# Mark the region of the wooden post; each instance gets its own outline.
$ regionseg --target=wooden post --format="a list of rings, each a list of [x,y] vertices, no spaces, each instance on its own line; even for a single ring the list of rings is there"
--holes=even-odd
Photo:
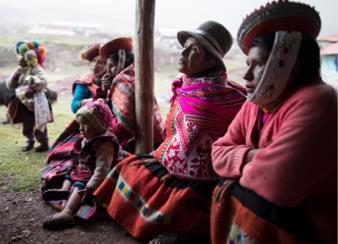
[[[153,62],[154,28],[155,0],[136,0],[136,38],[134,43],[135,63],[135,107],[136,129],[136,138],[135,153],[150,153],[153,149],[153,98],[154,76]]]

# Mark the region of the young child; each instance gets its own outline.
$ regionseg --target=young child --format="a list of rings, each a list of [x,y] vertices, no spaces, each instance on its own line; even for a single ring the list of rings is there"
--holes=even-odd
[[[79,109],[76,114],[76,119],[80,127],[80,132],[83,137],[79,149],[74,148],[74,155],[71,169],[62,175],[63,179],[62,189],[51,189],[43,191],[42,196],[45,201],[50,201],[68,199],[62,211],[56,214],[47,217],[43,223],[43,227],[49,229],[57,229],[70,227],[75,225],[74,216],[81,205],[90,199],[91,195],[106,176],[114,163],[118,150],[118,141],[111,131],[112,115],[108,106],[101,100],[88,103]],[[48,179],[50,182],[52,179]]]

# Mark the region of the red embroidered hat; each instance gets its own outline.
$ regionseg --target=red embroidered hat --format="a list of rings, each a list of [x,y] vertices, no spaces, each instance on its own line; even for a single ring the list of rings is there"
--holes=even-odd
[[[278,1],[274,1],[263,6],[246,16],[238,30],[237,39],[239,46],[245,54],[247,54],[251,43],[254,38],[266,33],[269,33],[279,31],[298,31],[307,33],[315,39],[319,34],[321,26],[321,20],[318,12],[312,7],[306,4],[297,2],[290,2],[287,0],[282,0]]]
[[[100,44],[96,43],[94,43],[83,49],[80,53],[80,58],[84,60],[88,60],[90,62],[97,56],[99,55]]]
[[[132,39],[128,37],[120,37],[122,38],[117,38],[110,41],[109,41],[102,46],[100,50],[100,54],[103,59],[108,59],[108,58],[111,54],[116,52],[121,49],[128,51],[132,51]]]

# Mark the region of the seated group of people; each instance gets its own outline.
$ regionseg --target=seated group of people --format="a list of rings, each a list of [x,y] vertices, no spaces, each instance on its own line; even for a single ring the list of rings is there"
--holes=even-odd
[[[232,46],[232,37],[224,26],[214,21],[208,21],[202,24],[194,31],[179,31],[176,37],[183,48],[178,61],[178,71],[183,74],[172,82],[171,106],[164,126],[154,97],[154,118],[155,150],[148,154],[134,154],[135,129],[134,106],[134,69],[131,40],[127,38],[115,39],[101,46],[97,44],[90,46],[81,56],[92,63],[92,72],[73,84],[73,100],[71,106],[76,118],[58,138],[48,153],[48,164],[42,171],[42,199],[61,211],[46,218],[42,226],[49,229],[67,228],[75,224],[75,216],[84,219],[88,219],[104,209],[114,221],[124,228],[135,238],[153,243],[277,243],[336,242],[337,208],[337,99],[335,90],[322,81],[320,73],[320,54],[316,38],[319,33],[321,22],[319,14],[311,7],[302,3],[279,1],[270,3],[256,10],[245,18],[238,31],[237,40],[240,48],[247,56],[247,70],[244,76],[246,89],[229,79],[223,59]]]

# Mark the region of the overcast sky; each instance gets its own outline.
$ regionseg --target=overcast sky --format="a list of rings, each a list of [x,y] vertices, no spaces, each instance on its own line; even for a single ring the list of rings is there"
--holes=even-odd
[[[31,24],[36,24],[47,23],[53,21],[63,21],[87,23],[101,26],[109,31],[129,33],[133,35],[135,24],[135,0],[45,0],[31,0],[27,1],[17,0],[0,0],[0,23],[25,21]],[[244,16],[268,1],[262,0],[160,0],[156,0],[155,28],[179,30],[188,29],[194,29],[202,22],[210,19],[218,21],[227,27],[234,36]],[[304,0],[302,1],[314,6],[320,13],[322,20],[322,35],[333,34],[338,34],[338,0]]]

